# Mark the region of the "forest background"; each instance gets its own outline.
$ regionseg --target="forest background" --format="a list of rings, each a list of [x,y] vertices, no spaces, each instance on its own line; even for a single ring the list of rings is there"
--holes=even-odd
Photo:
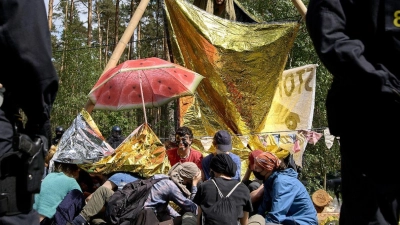
[[[48,11],[48,22],[52,37],[53,61],[59,76],[60,88],[52,112],[51,119],[53,130],[57,126],[63,126],[66,130],[86,104],[88,94],[102,73],[115,47],[139,4],[140,0],[55,0],[44,0]],[[119,63],[132,59],[156,57],[168,60],[167,37],[165,27],[163,4],[163,0],[150,0],[145,12],[124,52],[121,57]],[[298,67],[309,64],[318,64],[317,73],[317,83],[313,124],[313,129],[320,131],[327,127],[325,104],[325,98],[331,82],[332,77],[326,69],[320,62],[315,52],[307,32],[304,21],[301,21],[301,27],[292,49],[289,54],[286,69]],[[339,142],[335,141],[333,147],[328,150],[323,137],[314,145],[308,144],[303,157],[303,167],[300,178],[305,184],[310,193],[320,188],[326,188],[326,180],[338,175],[340,165]],[[265,22],[296,20],[300,20],[301,16],[291,0],[238,0],[242,5],[253,15]],[[117,125],[121,127],[124,135],[128,135],[136,128],[144,123],[143,109],[135,109],[115,112],[94,110],[91,115],[105,138],[109,137],[112,126]],[[177,101],[172,102],[159,108],[146,109],[147,120],[153,130],[162,142],[173,135],[177,125],[176,111]],[[303,2],[307,6],[308,0]]]

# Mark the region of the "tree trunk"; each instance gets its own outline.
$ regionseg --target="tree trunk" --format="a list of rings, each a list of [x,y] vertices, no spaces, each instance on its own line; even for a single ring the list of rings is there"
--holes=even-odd
[[[133,34],[130,39],[130,41],[128,47],[128,60],[133,59],[133,48],[134,38],[134,34]],[[131,0],[131,6],[130,10],[132,11],[130,13],[130,17],[131,19],[134,13],[134,10],[135,0]]]
[[[141,32],[141,27],[140,23],[138,23],[137,30],[137,56],[139,60],[141,58],[140,49],[141,36],[140,38],[141,34],[140,30]]]
[[[51,32],[52,28],[52,24],[53,10],[53,6],[54,0],[49,0],[48,7],[48,21],[49,29]]]
[[[108,59],[109,43],[109,18],[107,21],[106,37],[106,41],[105,56],[105,61],[107,64]]]
[[[118,35],[119,21],[119,4],[120,0],[116,0],[115,16],[115,20],[114,35],[115,35],[114,42],[114,48],[115,48],[119,40],[117,39],[119,39]]]
[[[60,72],[61,74],[65,69],[65,56],[67,48],[67,34],[66,34],[68,27],[68,0],[67,0],[65,6],[64,23],[64,32],[63,30],[64,37],[63,50],[61,63]]]
[[[87,45],[90,46],[91,46],[92,38],[92,0],[88,0],[88,22],[87,39]]]
[[[102,38],[101,25],[100,27],[101,22],[101,18],[99,9],[97,0],[95,3],[96,5],[96,11],[98,23],[98,42],[100,46],[99,47],[99,65],[101,69],[103,68],[102,63]]]
[[[71,0],[70,8],[69,12],[70,16],[69,14],[69,21],[71,25],[73,22],[73,16],[74,4],[74,0]]]

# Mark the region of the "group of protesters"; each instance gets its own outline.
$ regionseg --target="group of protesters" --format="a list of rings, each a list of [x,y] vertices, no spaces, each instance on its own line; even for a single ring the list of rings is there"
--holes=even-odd
[[[241,176],[241,158],[232,152],[232,137],[226,130],[217,131],[212,139],[216,151],[204,157],[202,153],[192,148],[193,134],[189,127],[179,127],[176,132],[174,147],[166,150],[171,167],[167,174],[157,174],[147,179],[167,178],[159,181],[151,187],[150,193],[144,203],[140,216],[133,218],[136,224],[158,224],[164,222],[187,225],[204,224],[257,224],[318,224],[317,213],[309,195],[303,184],[299,181],[297,172],[272,153],[259,150],[251,151],[248,158],[249,165],[244,176]],[[105,215],[105,209],[110,198],[118,190],[122,189],[126,184],[145,178],[130,171],[120,171],[105,175],[87,173],[74,164],[55,162],[55,170],[43,178],[40,193],[36,194],[33,208],[39,213],[39,220],[41,225],[62,224],[82,225],[87,224],[110,224]],[[229,206],[220,205],[220,200],[230,198]],[[250,173],[254,174],[254,180],[250,180]],[[51,160],[49,156],[46,161]]]
[[[363,132],[354,132],[354,128],[371,131],[385,131],[385,140],[396,140],[399,132],[400,92],[400,70],[398,64],[400,49],[399,1],[391,0],[358,1],[354,0],[310,0],[305,18],[307,29],[319,58],[328,71],[333,74],[333,81],[326,100],[327,117],[331,135],[340,136],[343,205],[341,209],[340,224],[399,224],[400,181],[396,175],[399,152],[395,141],[356,142],[366,137]],[[78,166],[71,164],[55,163],[55,171],[46,175],[42,181],[42,160],[41,153],[50,147],[51,131],[50,116],[59,86],[59,79],[54,68],[51,51],[51,40],[44,1],[2,0],[0,4],[0,64],[2,68],[0,75],[0,160],[1,168],[0,191],[0,224],[105,224],[100,215],[108,197],[126,182],[131,182],[138,178],[125,173],[118,173],[108,178],[85,176]],[[155,214],[151,225],[170,220],[178,224],[181,217],[181,224],[219,224],[218,220],[232,219],[233,224],[317,224],[316,212],[305,188],[298,180],[296,172],[271,153],[253,150],[249,157],[250,165],[243,179],[236,176],[240,168],[225,142],[219,144],[219,131],[213,141],[218,151],[208,159],[189,147],[193,138],[179,135],[177,150],[168,150],[168,156],[173,167],[167,175],[155,175],[170,177],[154,185],[145,203],[143,212]],[[220,17],[243,22],[232,1],[223,7],[213,5],[214,0],[196,0],[194,4]],[[235,218],[214,212],[211,206],[227,196],[234,200],[236,208]],[[263,184],[246,180],[251,171]],[[182,209],[179,213],[168,204],[171,200]],[[22,127],[21,110],[25,114],[27,121]],[[385,149],[385,154],[375,154],[378,149]],[[375,162],[386,162],[380,166],[371,165]],[[224,0],[215,0],[215,4],[223,4]],[[178,155],[172,160],[173,151]]]

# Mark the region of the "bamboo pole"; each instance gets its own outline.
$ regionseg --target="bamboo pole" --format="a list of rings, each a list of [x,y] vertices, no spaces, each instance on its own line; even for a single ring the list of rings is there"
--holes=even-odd
[[[113,53],[110,58],[100,77],[107,71],[112,68],[116,66],[125,48],[132,36],[139,22],[142,17],[147,6],[150,0],[141,0],[130,21],[122,36],[114,50]],[[85,106],[85,110],[90,114],[93,110],[94,106],[94,104],[89,98]]]
[[[301,1],[303,0],[292,0],[293,3],[299,12],[303,19],[305,19],[306,14],[307,10],[307,9],[303,2]]]

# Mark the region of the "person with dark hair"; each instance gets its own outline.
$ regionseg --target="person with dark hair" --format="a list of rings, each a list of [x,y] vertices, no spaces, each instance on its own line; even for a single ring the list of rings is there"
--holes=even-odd
[[[204,180],[207,180],[211,178],[210,165],[210,163],[213,157],[218,154],[226,154],[230,156],[235,163],[237,167],[237,169],[233,177],[233,179],[235,179],[239,181],[242,179],[240,178],[241,172],[241,160],[239,156],[231,152],[232,150],[232,138],[228,131],[224,130],[219,130],[221,131],[216,132],[213,138],[213,144],[216,148],[216,152],[215,153],[211,153],[205,157],[202,161],[202,165],[204,176]]]
[[[204,224],[224,225],[231,224],[238,224],[239,220],[241,225],[247,225],[249,214],[253,210],[251,202],[249,189],[243,183],[231,178],[236,174],[237,168],[236,164],[228,154],[217,154],[211,159],[210,168],[212,176],[210,180],[204,182],[198,187],[198,191],[193,201],[199,206],[197,220],[199,225],[204,219]],[[231,205],[228,206],[223,204],[219,205],[218,202],[224,197],[229,198]],[[226,212],[227,213],[222,215],[215,212],[219,210]],[[221,209],[217,209],[214,207],[221,207]]]
[[[39,224],[38,215],[36,211],[32,209],[34,194],[39,192],[44,169],[44,156],[51,143],[52,134],[50,120],[50,115],[58,90],[58,77],[52,61],[51,41],[44,1],[8,0],[0,0],[0,63],[1,67],[0,78],[0,160],[1,168],[0,191],[0,224],[28,224],[35,225]]]
[[[177,146],[166,151],[171,166],[173,166],[178,163],[191,162],[195,163],[198,167],[199,169],[203,168],[201,166],[201,161],[203,160],[203,156],[202,153],[196,150],[191,148],[191,146],[193,142],[193,134],[191,129],[187,127],[184,126],[177,129],[175,135],[175,139]]]
[[[61,126],[57,126],[55,129],[55,136],[52,140],[52,145],[57,145],[61,138],[64,132],[64,128]]]
[[[122,136],[122,131],[120,127],[118,126],[113,126],[111,130],[111,136],[107,139],[107,143],[109,143],[111,147],[113,147],[115,149],[126,139],[124,138],[126,137]]]
[[[333,77],[331,85],[325,103],[329,130],[332,135],[340,138],[342,203],[339,220],[341,225],[366,224],[398,224],[400,219],[400,178],[397,174],[400,152],[396,141],[400,135],[400,67],[399,63],[400,55],[400,0],[310,0],[306,17],[306,26],[316,52],[320,60]],[[365,131],[377,131],[383,133],[381,141],[370,141],[360,142],[354,141],[365,138]],[[369,162],[384,162],[383,166],[371,166]],[[362,132],[354,132],[355,129]]]
[[[297,178],[297,172],[295,172],[293,168],[288,168],[283,161],[273,154],[269,152],[264,152],[255,157],[254,171],[258,172],[263,177],[264,193],[262,202],[257,211],[257,215],[250,217],[248,225],[270,224],[297,225],[318,225],[317,213],[309,194],[304,186]]]

